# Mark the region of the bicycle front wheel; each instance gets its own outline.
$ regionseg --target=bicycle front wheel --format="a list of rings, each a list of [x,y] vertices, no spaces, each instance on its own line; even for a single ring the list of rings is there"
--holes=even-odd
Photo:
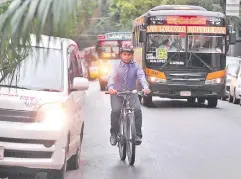
[[[133,165],[135,161],[136,144],[136,133],[135,122],[134,113],[128,113],[126,116],[126,135],[127,141],[126,139],[127,143],[126,141],[127,148],[127,152],[128,160],[130,165]]]
[[[119,140],[118,144],[119,150],[119,155],[121,160],[125,160],[126,156],[126,141],[124,139],[124,132],[125,130],[124,125],[122,120],[120,120],[119,125]]]

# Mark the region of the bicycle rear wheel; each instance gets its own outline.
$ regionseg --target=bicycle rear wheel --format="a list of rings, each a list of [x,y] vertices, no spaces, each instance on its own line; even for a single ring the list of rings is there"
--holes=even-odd
[[[119,155],[121,160],[125,160],[126,158],[126,141],[124,139],[124,130],[125,132],[124,127],[124,125],[122,120],[120,120],[119,131],[119,142],[118,140]]]
[[[127,153],[129,164],[130,165],[134,165],[135,161],[136,144],[136,133],[135,122],[134,113],[128,113],[126,116],[126,131],[125,129],[126,133],[126,139],[127,137],[126,143],[127,149]]]

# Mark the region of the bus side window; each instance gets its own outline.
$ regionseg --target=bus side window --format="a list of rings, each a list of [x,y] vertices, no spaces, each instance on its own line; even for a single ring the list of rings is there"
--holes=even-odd
[[[136,47],[135,38],[135,31],[132,32],[132,37],[133,47]]]

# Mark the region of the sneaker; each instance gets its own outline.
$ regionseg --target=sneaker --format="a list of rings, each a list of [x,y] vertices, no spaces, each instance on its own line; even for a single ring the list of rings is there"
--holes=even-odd
[[[117,136],[115,134],[111,134],[110,138],[110,142],[112,146],[115,146],[117,143]]]
[[[142,143],[142,139],[138,136],[136,136],[136,145],[140,145]]]

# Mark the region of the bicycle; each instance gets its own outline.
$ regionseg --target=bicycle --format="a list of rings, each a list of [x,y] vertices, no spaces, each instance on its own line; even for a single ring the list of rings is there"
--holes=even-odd
[[[122,161],[126,159],[126,152],[128,157],[129,165],[133,165],[135,161],[136,145],[136,132],[135,121],[134,110],[130,105],[129,99],[133,94],[137,94],[139,92],[136,90],[131,91],[117,92],[116,96],[117,95],[123,97],[123,101],[121,111],[119,123],[119,132],[117,136],[117,140],[119,151],[119,155]],[[107,91],[105,94],[109,94]]]

